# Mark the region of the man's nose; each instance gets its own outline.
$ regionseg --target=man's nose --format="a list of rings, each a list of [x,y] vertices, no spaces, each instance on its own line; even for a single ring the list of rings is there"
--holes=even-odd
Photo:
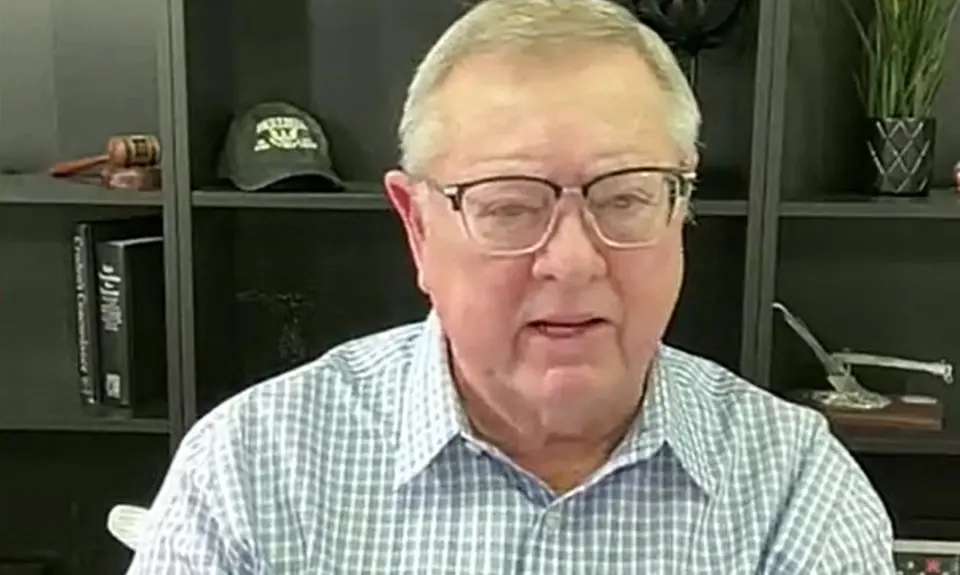
[[[536,255],[533,272],[536,277],[556,280],[572,284],[587,283],[607,273],[607,264],[599,245],[600,239],[593,233],[587,220],[589,216],[581,210],[568,205],[568,209],[562,209],[558,216],[554,232],[542,248]]]

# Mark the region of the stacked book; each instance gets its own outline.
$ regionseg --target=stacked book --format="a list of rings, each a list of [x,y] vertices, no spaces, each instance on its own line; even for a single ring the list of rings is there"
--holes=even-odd
[[[162,219],[158,216],[139,216],[129,218],[78,222],[73,237],[73,265],[75,273],[78,357],[78,389],[80,400],[88,413],[99,416],[142,417],[166,417],[167,382]]]

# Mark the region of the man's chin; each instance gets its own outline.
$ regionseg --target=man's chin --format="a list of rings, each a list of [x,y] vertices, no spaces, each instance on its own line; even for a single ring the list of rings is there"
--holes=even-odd
[[[562,366],[541,372],[538,377],[519,382],[523,387],[521,391],[525,401],[539,419],[539,425],[552,434],[575,436],[599,424],[614,424],[619,410],[626,407],[628,392],[622,388],[623,377],[616,377],[607,370],[598,369],[594,366]]]
[[[529,377],[525,383],[525,396],[537,398],[547,404],[563,404],[573,402],[581,402],[595,396],[603,396],[612,393],[614,388],[617,384],[614,379],[607,371],[590,364],[572,364],[568,365],[554,365],[541,370],[533,377]]]

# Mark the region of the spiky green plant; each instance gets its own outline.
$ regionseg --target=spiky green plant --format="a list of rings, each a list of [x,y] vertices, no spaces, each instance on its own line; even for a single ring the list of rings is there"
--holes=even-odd
[[[851,7],[849,0],[843,2],[852,18],[864,50],[863,67],[856,79],[858,92],[868,117],[881,118],[926,118],[930,116],[934,100],[946,74],[945,60],[949,33],[960,4],[960,0],[872,0],[872,18],[865,22]]]

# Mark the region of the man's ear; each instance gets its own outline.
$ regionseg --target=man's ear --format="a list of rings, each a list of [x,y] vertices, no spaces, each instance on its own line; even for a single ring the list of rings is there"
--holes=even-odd
[[[699,150],[694,150],[693,152],[685,157],[681,163],[681,166],[685,169],[694,170],[698,167],[700,158]]]
[[[400,170],[389,170],[384,177],[384,184],[387,195],[394,210],[399,217],[403,225],[407,241],[417,272],[417,282],[421,291],[427,292],[424,278],[423,259],[425,232],[422,210],[416,195],[415,183],[409,175]]]
[[[684,207],[684,212],[679,220],[681,226],[695,223],[695,201],[692,197]],[[696,172],[698,167],[700,158],[699,152],[696,148],[691,154],[687,155],[681,163],[681,167],[685,170],[690,170]]]

